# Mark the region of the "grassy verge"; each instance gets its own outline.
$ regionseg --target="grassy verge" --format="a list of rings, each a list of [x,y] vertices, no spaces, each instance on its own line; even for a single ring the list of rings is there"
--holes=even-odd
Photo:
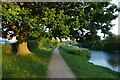
[[[5,78],[43,78],[47,77],[48,65],[51,57],[52,51],[52,49],[48,48],[50,49],[46,48],[41,48],[37,47],[39,46],[37,42],[33,41],[35,42],[29,42],[29,48],[32,52],[32,54],[26,55],[24,56],[20,55],[16,55],[11,52],[7,51],[8,52],[2,52],[2,58],[3,70],[2,68],[3,73],[2,77]]]
[[[88,49],[84,48],[78,48],[71,46],[69,46],[65,45],[60,47],[66,52],[73,55],[77,55],[80,56],[85,59],[88,60],[88,58],[89,58],[91,53],[90,52]]]
[[[93,64],[88,62],[89,61],[85,59],[81,56],[69,54],[68,51],[66,51],[60,47],[59,49],[61,54],[63,55],[63,57],[68,65],[78,78],[120,78],[120,74],[111,70],[110,69],[99,66],[97,66]]]

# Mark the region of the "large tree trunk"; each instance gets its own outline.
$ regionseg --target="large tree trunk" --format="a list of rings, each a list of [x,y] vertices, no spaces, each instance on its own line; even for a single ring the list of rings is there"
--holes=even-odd
[[[17,54],[23,54],[21,55],[30,54],[31,53],[28,48],[27,46],[27,42],[23,42],[19,44],[18,45],[18,50]]]
[[[18,34],[18,50],[17,54],[23,54],[21,55],[30,54],[31,53],[28,48],[27,44],[28,40],[27,39],[29,28],[30,27],[26,24],[25,23],[21,24],[24,25],[22,27],[24,28],[21,28],[20,32],[16,33]]]

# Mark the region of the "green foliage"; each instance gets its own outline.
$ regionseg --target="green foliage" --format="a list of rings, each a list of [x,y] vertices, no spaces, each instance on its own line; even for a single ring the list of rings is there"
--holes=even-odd
[[[115,51],[120,52],[120,36],[118,35],[116,35],[111,32],[109,32],[106,38],[102,39],[104,40],[99,39],[88,41],[81,43],[79,43],[79,45],[82,44],[82,48],[83,47],[96,50],[102,50],[111,51]]]
[[[31,36],[39,38],[47,37],[51,38],[53,37],[56,39],[57,36],[60,40],[62,38],[66,38],[70,37],[72,39],[76,39],[77,42],[84,42],[88,40],[91,40],[96,39],[98,29],[99,30],[101,30],[103,34],[108,34],[112,26],[111,21],[118,17],[114,13],[118,10],[116,5],[110,4],[110,2],[92,2],[94,3],[88,2],[83,3],[81,2],[77,3],[75,2],[71,2],[63,3],[65,2],[60,2],[48,3],[50,2],[44,3],[38,2],[36,3],[32,2],[28,3],[20,2],[15,2],[11,3],[5,2],[2,5],[2,9],[3,15],[2,13],[3,18],[3,22],[8,22],[8,24],[16,25],[17,26],[20,33],[21,34],[23,34],[24,30],[26,27],[25,25],[27,25],[27,30],[28,34]],[[21,24],[20,28],[18,27],[19,23],[21,23]],[[87,34],[86,32],[85,34],[85,30],[88,30]]]
[[[85,77],[85,80],[88,78],[91,79],[95,78],[96,79],[97,78],[104,79],[102,78],[106,79],[106,78],[119,80],[120,76],[119,77],[120,73],[115,72],[107,68],[99,66],[93,65],[95,64],[90,63],[82,58],[81,56],[66,54],[69,53],[65,51],[61,48],[59,48],[60,52],[68,65],[74,73],[75,74],[77,78],[80,78],[84,79]]]
[[[102,40],[100,39],[101,40],[96,40],[84,43],[83,42],[83,47],[96,50],[102,50],[111,51],[115,51],[120,52],[120,36],[118,35],[112,34],[114,33],[109,32],[109,34],[106,38]]]
[[[66,52],[70,54],[77,55],[78,55],[84,58],[84,59],[88,59],[90,56],[90,51],[88,49],[84,48],[78,48],[71,46],[61,46],[60,48],[62,49]]]
[[[2,48],[2,52],[7,52],[8,53],[12,52],[12,48],[10,44],[1,44]]]
[[[25,10],[24,8],[21,8],[13,3],[9,2],[7,3],[3,3],[2,5],[2,9],[3,11],[2,12],[5,19],[9,22],[11,22],[9,24],[15,25],[15,23],[14,22],[18,20],[22,21],[20,20],[29,21],[25,19],[29,19],[27,17],[28,14],[29,16],[29,10]],[[24,17],[21,16],[26,16]]]
[[[29,48],[32,52],[32,54],[26,55],[25,56],[19,55],[15,55],[11,52],[2,52],[2,73],[3,71],[2,77],[5,78],[47,78],[47,74],[48,66],[50,59],[51,59],[52,51],[51,49],[42,48],[38,48],[39,45],[38,42],[34,41],[30,41],[29,44],[28,48],[29,46]]]
[[[105,50],[106,50],[110,51],[108,50],[112,51],[116,51],[114,50],[120,51],[120,36],[119,35],[115,35],[111,33],[110,32],[109,36],[107,36],[103,42],[104,42]]]
[[[93,43],[93,47],[92,48],[96,50],[103,50],[104,48],[104,42],[102,40],[98,40]]]
[[[42,38],[40,40],[32,40],[32,43],[31,43],[31,41],[28,41],[30,44],[33,44],[34,47],[35,47],[34,44],[38,45],[38,48],[43,48],[44,46],[45,48],[54,48],[54,47],[59,45],[59,41],[55,40],[53,36],[52,39],[49,38]],[[34,42],[34,43],[33,43]],[[32,45],[31,46],[32,46]]]
[[[95,41],[91,41],[83,43],[82,46],[86,48],[97,50],[104,50],[104,45],[105,47],[104,42],[103,40],[93,40]]]

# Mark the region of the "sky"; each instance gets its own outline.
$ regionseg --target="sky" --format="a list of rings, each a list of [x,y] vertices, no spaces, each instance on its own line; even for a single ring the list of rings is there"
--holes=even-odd
[[[117,18],[111,22],[113,23],[111,24],[115,24],[110,31],[115,34],[118,35],[118,18]],[[98,33],[99,37],[100,35],[102,40],[104,35],[104,33],[103,35],[99,29]],[[118,7],[118,0],[112,0],[111,3],[116,4]],[[116,14],[118,14],[117,11]]]
[[[117,18],[111,22],[113,23],[111,24],[115,24],[115,26],[112,26],[114,27],[110,30],[115,34],[118,35],[118,18]],[[118,0],[112,0],[111,4],[112,3],[113,3],[117,5],[118,7]]]

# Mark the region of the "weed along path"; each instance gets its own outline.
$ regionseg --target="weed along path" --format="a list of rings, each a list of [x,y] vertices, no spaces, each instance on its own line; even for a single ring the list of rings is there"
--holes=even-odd
[[[75,76],[66,63],[59,52],[58,47],[54,49],[56,50],[53,51],[53,54],[49,65],[48,72],[48,78],[77,78]]]

